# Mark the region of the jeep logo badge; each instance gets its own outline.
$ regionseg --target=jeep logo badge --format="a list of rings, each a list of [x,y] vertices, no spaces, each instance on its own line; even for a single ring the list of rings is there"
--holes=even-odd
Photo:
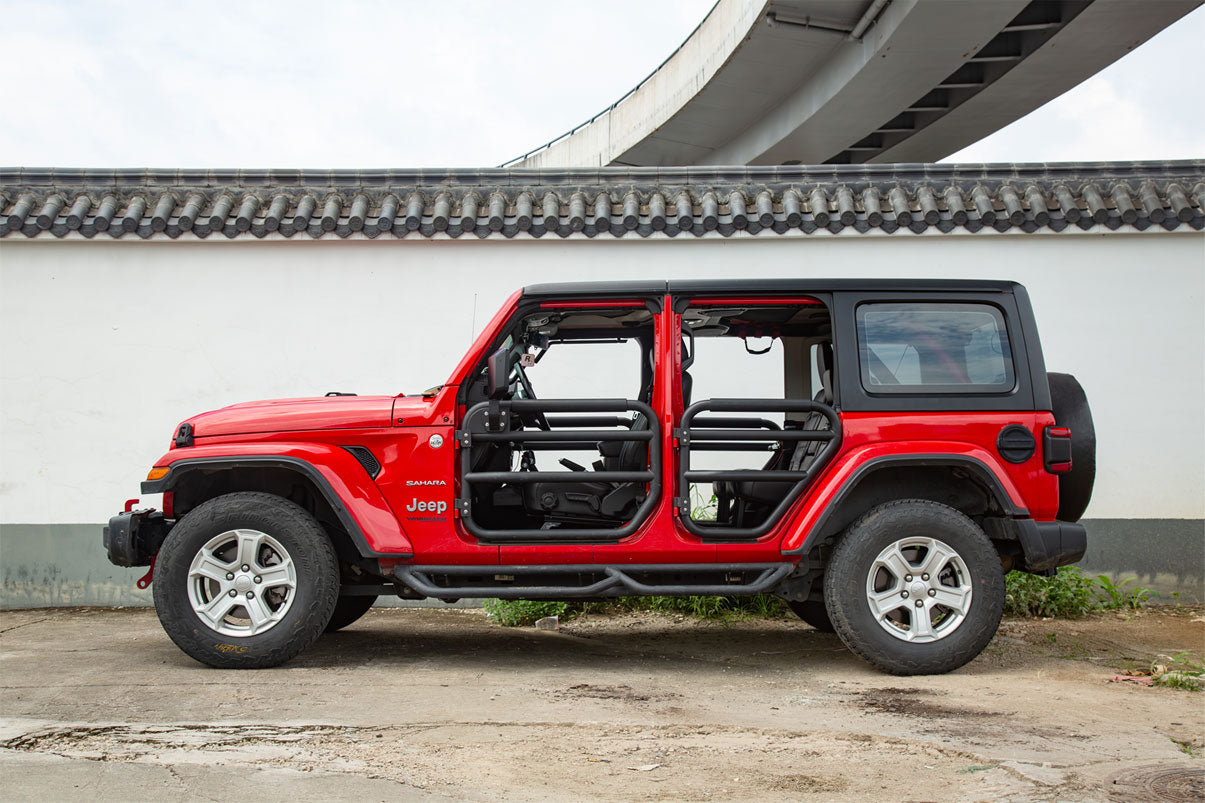
[[[445,512],[448,504],[444,501],[429,501],[419,500],[416,498],[412,498],[412,502],[405,507],[407,511],[433,512],[437,514],[441,514]]]

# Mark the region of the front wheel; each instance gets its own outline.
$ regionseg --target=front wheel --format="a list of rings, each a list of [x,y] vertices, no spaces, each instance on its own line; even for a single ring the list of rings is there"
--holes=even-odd
[[[854,522],[838,544],[827,567],[824,584],[826,608],[838,635],[849,648],[880,670],[896,675],[937,674],[952,671],[978,656],[994,636],[1003,612],[1004,578],[999,555],[981,528],[956,509],[926,500],[902,500],[878,506]]]
[[[321,634],[331,618],[340,589],[336,552],[322,527],[307,511],[290,501],[267,493],[243,492],[216,497],[191,510],[170,532],[158,555],[153,588],[156,611],[167,634],[185,653],[205,664],[219,668],[263,668],[283,664],[311,644]]]

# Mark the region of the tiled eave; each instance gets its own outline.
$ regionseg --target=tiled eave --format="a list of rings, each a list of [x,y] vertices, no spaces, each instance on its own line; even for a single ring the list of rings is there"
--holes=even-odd
[[[1205,228],[1205,159],[1170,162],[1006,164],[979,165],[917,164],[744,167],[605,168],[589,170],[187,170],[0,169],[0,238],[250,238],[447,237],[503,238],[583,235],[587,237],[653,237],[834,232],[919,232],[1038,231]]]

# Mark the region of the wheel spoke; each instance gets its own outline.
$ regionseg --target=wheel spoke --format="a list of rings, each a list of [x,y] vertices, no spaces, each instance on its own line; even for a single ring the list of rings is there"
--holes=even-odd
[[[881,619],[888,614],[902,607],[906,606],[907,600],[901,595],[901,591],[897,589],[875,594],[869,595],[868,600],[877,619]]]
[[[948,608],[958,614],[967,614],[971,593],[970,586],[958,587],[939,586],[936,590],[936,594],[931,598],[933,602]]]
[[[280,564],[257,570],[258,574],[262,581],[260,585],[262,589],[279,586],[286,586],[291,589],[295,587],[294,573],[291,560]]]
[[[932,626],[930,606],[926,606],[912,609],[912,619],[909,633],[911,640],[929,640],[933,638],[935,634]]]
[[[189,577],[202,577],[218,582],[221,590],[225,592],[228,581],[226,575],[232,571],[234,566],[229,564],[225,564],[210,553],[204,553],[195,561],[189,572]]]
[[[934,577],[938,576],[955,553],[948,551],[936,542],[931,541],[928,547],[926,555],[919,570]]]
[[[250,620],[252,633],[256,632],[272,622],[274,618],[274,614],[267,606],[261,594],[256,594],[253,598],[243,599],[240,604],[244,607]]]
[[[906,575],[913,573],[913,569],[904,556],[897,543],[889,552],[881,557],[880,561],[881,565],[889,571],[896,579],[897,586],[903,582]]]
[[[238,605],[238,599],[224,593],[216,597],[203,606],[195,609],[198,614],[207,620],[216,631],[233,606]]]
[[[237,534],[238,541],[237,562],[240,566],[245,565],[252,567],[258,566],[258,557],[259,547],[262,542],[263,534],[255,531],[239,530]]]

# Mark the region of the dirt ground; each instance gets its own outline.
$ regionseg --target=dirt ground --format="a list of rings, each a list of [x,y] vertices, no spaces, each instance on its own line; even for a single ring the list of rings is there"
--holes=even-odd
[[[215,800],[252,795],[260,800],[346,799],[569,800],[1201,800],[1205,785],[1205,694],[1109,680],[1120,672],[1178,652],[1205,654],[1205,610],[1198,607],[1110,614],[1079,621],[1007,620],[983,656],[954,674],[901,679],[874,672],[830,636],[796,621],[746,621],[718,624],[650,614],[585,617],[555,632],[500,628],[473,609],[377,609],[345,631],[329,635],[284,668],[255,671],[222,671],[202,667],[174,648],[149,609],[62,609],[0,612],[0,796],[6,799],[115,800],[172,796]]]

